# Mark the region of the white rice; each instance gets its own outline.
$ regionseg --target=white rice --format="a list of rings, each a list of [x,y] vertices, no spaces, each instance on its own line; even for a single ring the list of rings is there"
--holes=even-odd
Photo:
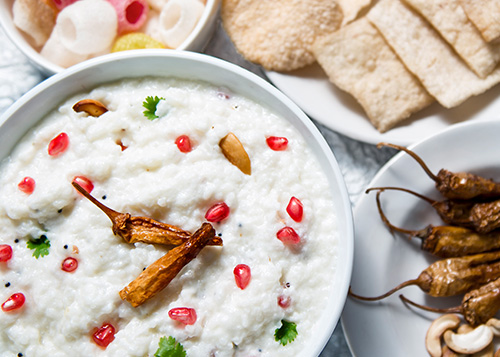
[[[153,356],[162,336],[172,336],[183,345],[189,356],[295,356],[307,350],[307,344],[319,330],[317,324],[329,296],[337,260],[337,219],[326,177],[305,141],[293,126],[257,103],[232,93],[228,99],[218,94],[228,91],[203,83],[161,78],[146,78],[109,84],[69,99],[22,140],[0,170],[0,243],[11,245],[15,253],[8,263],[0,263],[0,303],[17,291],[27,296],[22,309],[7,313],[0,311],[0,356],[106,356]],[[140,274],[144,268],[165,254],[169,247],[125,243],[122,238],[113,235],[109,218],[73,188],[70,181],[77,175],[88,177],[95,185],[92,195],[113,209],[139,216],[147,216],[193,232],[203,224],[206,210],[215,203],[225,201],[231,210],[229,218],[213,226],[224,241],[223,247],[207,246],[161,293],[137,308],[120,299],[118,292]],[[243,144],[251,159],[252,175],[245,175],[224,157],[217,143],[229,132],[233,132]],[[72,111],[73,103],[86,98],[101,100],[110,111],[97,118]],[[116,329],[115,340],[104,350],[91,340],[92,331],[106,322],[113,324]],[[284,347],[275,341],[274,334],[283,319],[297,323],[298,336]],[[167,316],[173,307],[192,307],[199,317],[194,325],[181,325]],[[27,239],[45,234],[51,243],[49,255],[36,259],[26,245]],[[69,149],[57,158],[47,155],[47,143],[62,131],[70,137]],[[298,249],[284,245],[275,234],[285,225],[293,227],[303,240]],[[250,285],[242,291],[235,285],[233,268],[240,263],[250,265],[252,274]],[[299,223],[293,221],[284,210],[293,195],[304,204],[304,220]],[[158,106],[159,119],[147,120],[142,103],[147,96],[164,97]],[[286,151],[273,151],[265,144],[267,136],[282,136],[290,140]],[[37,186],[31,195],[21,192],[16,185],[26,176],[34,178]],[[183,133],[191,138],[193,151],[181,153],[174,142]],[[61,271],[61,263],[68,255],[79,259],[78,269],[72,273]],[[292,302],[289,308],[278,307],[277,298],[283,294],[290,296]],[[128,148],[123,151],[116,142],[120,140]]]

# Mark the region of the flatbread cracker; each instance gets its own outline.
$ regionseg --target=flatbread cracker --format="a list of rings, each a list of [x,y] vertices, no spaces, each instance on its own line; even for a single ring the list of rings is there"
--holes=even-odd
[[[481,33],[484,39],[488,42],[490,42],[500,38],[500,2],[497,0],[459,0],[460,3],[468,17],[471,20]]]
[[[276,0],[270,1],[248,0],[222,0],[221,17],[225,29],[237,49],[247,60],[262,65],[266,70],[289,71],[303,67],[316,61],[310,49],[316,37],[330,33],[339,28],[343,18],[341,9],[335,0]]]
[[[345,26],[335,33],[320,38],[314,43],[313,50],[317,60],[327,74],[330,80],[341,89],[353,95],[363,108],[374,126],[381,132],[385,132],[408,117],[413,113],[429,105],[434,100],[425,90],[414,76],[407,70],[376,29],[364,17]]]
[[[429,93],[437,99],[440,104],[447,108],[455,107],[470,97],[484,92],[500,81],[500,69],[495,69],[490,75],[483,79],[477,76],[458,56],[454,51],[430,25],[427,21],[399,0],[380,0],[367,14],[368,19],[377,27],[386,40],[406,66],[422,83]]]
[[[356,19],[360,11],[367,7],[371,4],[372,0],[337,0],[342,10],[343,14],[343,19],[342,24],[343,26],[352,21]]]
[[[483,78],[492,72],[500,59],[500,45],[491,44],[484,40],[481,34],[467,16],[457,0],[403,0],[423,16],[441,35],[455,50],[458,54],[477,75]]]

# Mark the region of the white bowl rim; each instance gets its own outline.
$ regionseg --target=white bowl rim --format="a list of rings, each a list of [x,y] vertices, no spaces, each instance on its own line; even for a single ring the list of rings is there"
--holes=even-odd
[[[0,25],[11,42],[38,68],[47,75],[52,75],[60,72],[66,69],[50,61],[40,54],[27,40],[22,32],[14,25],[12,15],[12,9],[7,7],[7,3],[13,3],[13,1],[3,0],[0,3]],[[191,48],[200,35],[201,37],[204,31],[208,31],[210,27],[215,25],[214,17],[217,17],[221,0],[206,0],[205,8],[195,27],[188,37],[175,49],[180,50],[197,50]],[[3,11],[1,7],[3,7],[8,11]],[[214,24],[209,23],[214,20]]]
[[[262,78],[247,70],[230,62],[207,55],[188,51],[150,49],[119,52],[105,55],[82,62],[50,77],[33,88],[21,97],[0,116],[0,134],[6,123],[13,120],[18,112],[26,105],[31,103],[44,93],[60,83],[74,81],[75,77],[86,71],[93,71],[102,66],[115,64],[121,62],[145,61],[149,59],[166,60],[173,59],[193,62],[219,68],[234,75],[250,84],[259,91],[275,99],[293,113],[304,127],[313,136],[313,143],[317,144],[320,152],[315,154],[319,159],[322,155],[334,177],[330,179],[337,183],[338,196],[333,199],[341,202],[342,212],[337,212],[338,222],[339,227],[344,225],[345,232],[339,235],[338,247],[343,246],[338,251],[337,264],[335,278],[332,283],[336,288],[334,292],[338,303],[333,304],[334,299],[329,299],[329,304],[322,315],[320,325],[325,327],[318,331],[316,342],[313,350],[308,351],[305,356],[319,356],[329,340],[335,328],[339,324],[342,311],[346,300],[352,272],[354,241],[354,225],[352,207],[344,179],[337,161],[327,142],[316,126],[296,104],[283,93]],[[133,75],[124,75],[110,81],[133,77]],[[34,125],[46,115],[42,115],[30,124]],[[68,97],[78,92],[69,93]],[[87,90],[85,87],[78,91]],[[95,83],[94,87],[102,83]],[[343,229],[339,228],[339,232]]]

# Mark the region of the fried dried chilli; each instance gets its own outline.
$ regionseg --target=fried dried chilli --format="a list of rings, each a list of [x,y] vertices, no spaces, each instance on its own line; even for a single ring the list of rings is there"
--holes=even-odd
[[[448,258],[434,262],[429,267],[422,271],[418,278],[406,281],[400,284],[386,293],[375,297],[366,297],[355,294],[350,290],[349,295],[358,299],[368,301],[374,301],[382,299],[391,295],[402,288],[412,285],[417,285],[424,292],[435,297],[444,297],[462,294],[481,286],[500,277],[500,251],[473,255],[462,257]]]
[[[215,231],[211,224],[204,223],[188,240],[181,245],[172,249],[165,255],[146,268],[137,278],[119,292],[120,297],[124,300],[129,302],[133,307],[138,307],[161,291],[172,281],[182,268],[192,261],[207,244],[212,241],[215,235]]]
[[[477,326],[486,323],[489,319],[494,317],[500,308],[500,278],[465,293],[460,306],[442,309],[430,307],[418,304],[408,299],[402,295],[399,296],[403,301],[419,308],[429,311],[440,313],[459,313],[463,315],[465,320],[472,326]]]
[[[160,244],[177,246],[187,241],[192,234],[175,226],[160,222],[147,217],[136,216],[132,216],[128,213],[120,213],[106,206],[97,200],[84,189],[77,182],[72,182],[73,186],[84,196],[88,199],[104,212],[111,219],[113,233],[121,237],[128,243],[134,243],[139,242],[153,244]],[[209,243],[209,245],[222,245],[222,240],[216,236]]]
[[[454,173],[442,168],[437,175],[431,172],[423,160],[412,151],[404,147],[398,145],[386,143],[378,143],[377,147],[387,146],[399,150],[404,151],[417,161],[429,177],[435,181],[437,190],[445,197],[451,199],[460,199],[465,200],[475,198],[482,199],[500,197],[500,184],[493,181],[471,173],[463,172]]]
[[[500,232],[498,231],[482,234],[464,227],[450,226],[435,226],[431,225],[419,230],[409,230],[394,226],[385,215],[382,209],[380,199],[380,194],[386,188],[380,188],[376,196],[377,207],[382,220],[392,232],[396,231],[402,233],[421,239],[421,249],[441,258],[456,257],[481,253],[492,251],[500,248]]]

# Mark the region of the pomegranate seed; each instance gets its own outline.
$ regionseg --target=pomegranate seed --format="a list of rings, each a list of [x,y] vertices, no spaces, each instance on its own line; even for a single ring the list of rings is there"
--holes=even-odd
[[[20,308],[24,305],[25,301],[25,296],[21,293],[16,293],[12,295],[1,305],[2,310],[5,312],[16,310]]]
[[[61,266],[61,269],[66,272],[72,272],[76,270],[78,266],[78,262],[75,258],[71,257],[67,257],[69,258],[64,259]]]
[[[192,149],[190,140],[188,136],[186,135],[181,135],[176,139],[175,143],[180,151],[184,153],[190,152]]]
[[[13,253],[12,247],[9,245],[5,244],[1,244],[0,247],[0,262],[5,262],[9,261],[12,257]]]
[[[290,227],[286,226],[278,231],[277,234],[277,238],[286,244],[296,244],[300,243],[300,237],[294,229]]]
[[[92,181],[87,178],[83,176],[76,176],[73,178],[73,182],[75,182],[80,185],[83,189],[89,193],[91,193],[94,187]]]
[[[180,307],[176,308],[173,308],[170,310],[168,312],[169,317],[174,320],[178,321],[186,325],[192,325],[196,322],[197,318],[196,312],[195,309],[184,307]]]
[[[267,144],[272,150],[277,151],[282,151],[287,149],[288,142],[287,138],[283,137],[282,137],[271,136],[266,139]]]
[[[35,188],[35,181],[33,178],[29,177],[25,177],[19,182],[18,187],[21,191],[27,194],[32,194]]]
[[[291,298],[289,296],[283,295],[279,295],[277,301],[278,299],[278,305],[283,308],[287,308],[290,306],[291,302]]]
[[[301,222],[303,217],[303,206],[300,200],[295,197],[291,197],[291,198],[286,209],[287,212],[292,219],[297,222]]]
[[[67,134],[63,132],[64,133],[61,133],[50,141],[48,148],[48,154],[51,156],[57,156],[61,154],[68,148],[69,144],[69,138]]]
[[[100,328],[98,328],[96,332],[95,331],[92,337],[93,337],[93,341],[98,345],[105,348],[114,340],[115,336],[115,330],[114,326],[108,323],[104,323]]]
[[[229,216],[230,212],[230,210],[226,203],[222,202],[221,202],[214,205],[208,209],[205,215],[205,219],[206,219],[210,222],[219,222],[225,219]]]
[[[238,264],[234,269],[233,271],[235,279],[236,284],[241,290],[245,289],[248,285],[251,279],[251,270],[249,266],[244,264]]]

